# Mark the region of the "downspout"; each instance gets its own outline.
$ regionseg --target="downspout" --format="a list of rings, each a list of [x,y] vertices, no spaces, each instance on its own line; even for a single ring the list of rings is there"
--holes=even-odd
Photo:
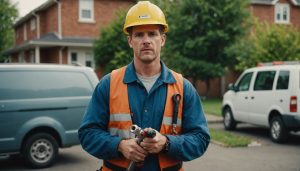
[[[59,51],[59,64],[63,64],[63,51],[65,48],[65,46],[64,46],[60,48]]]
[[[59,0],[55,0],[55,1],[58,5],[58,36],[60,40],[62,37],[62,26],[61,22],[62,24],[61,19],[61,4]]]
[[[36,17],[36,25],[37,35],[37,39],[41,38],[40,37],[40,19],[39,15],[38,15],[34,12],[32,12],[32,15]],[[35,48],[35,58],[34,62],[36,63],[40,63],[40,47],[37,45]]]
[[[37,20],[36,24],[37,34],[37,39],[41,38],[40,37],[40,19],[39,15],[38,15],[34,12],[32,12],[32,15],[36,17],[36,22]]]

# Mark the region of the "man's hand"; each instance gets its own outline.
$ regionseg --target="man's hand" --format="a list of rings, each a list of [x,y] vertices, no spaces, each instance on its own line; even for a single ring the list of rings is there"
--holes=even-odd
[[[132,161],[136,162],[140,162],[144,161],[145,158],[148,154],[148,152],[136,143],[136,139],[129,139],[127,140],[121,140],[121,141],[118,147],[118,151],[120,151],[124,156],[126,158]]]
[[[144,149],[148,152],[154,154],[158,153],[163,150],[167,141],[167,139],[164,135],[160,134],[157,130],[156,132],[156,136],[152,138],[144,138],[140,145]],[[146,131],[152,128],[146,128],[145,131]]]

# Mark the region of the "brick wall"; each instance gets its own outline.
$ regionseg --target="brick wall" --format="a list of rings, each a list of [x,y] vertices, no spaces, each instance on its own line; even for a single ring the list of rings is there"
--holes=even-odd
[[[62,36],[73,36],[75,35],[81,37],[96,38],[99,34],[99,30],[105,25],[109,23],[114,16],[115,12],[120,8],[128,8],[132,3],[132,1],[120,0],[95,0],[94,3],[94,15],[95,23],[87,23],[79,22],[79,1],[77,0],[63,0],[65,1],[61,1],[62,9]]]
[[[58,19],[57,4],[54,4],[46,10],[39,13],[40,17],[40,34],[41,36],[48,33],[55,32],[57,33],[58,31]]]
[[[263,21],[267,21],[266,22],[271,24],[274,23],[274,6],[272,5],[258,5],[254,4],[256,5],[251,5],[250,10],[253,16],[254,16],[258,18]]]

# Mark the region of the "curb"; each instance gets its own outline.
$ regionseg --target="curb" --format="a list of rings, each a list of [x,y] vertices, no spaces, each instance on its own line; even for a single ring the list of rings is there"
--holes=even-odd
[[[205,115],[207,122],[212,124],[213,123],[223,123],[223,118],[221,117],[210,114],[205,114]]]

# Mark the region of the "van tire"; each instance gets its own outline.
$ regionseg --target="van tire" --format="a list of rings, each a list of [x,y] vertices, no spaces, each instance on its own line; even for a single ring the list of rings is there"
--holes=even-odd
[[[228,107],[226,107],[223,111],[223,120],[224,128],[227,130],[234,130],[236,128],[237,122],[234,120],[232,112],[230,108]]]
[[[283,143],[287,141],[288,136],[289,132],[285,125],[284,124],[281,117],[280,116],[276,116],[272,118],[270,122],[270,134],[272,141],[276,142],[277,143]]]
[[[25,162],[27,165],[33,168],[43,168],[48,167],[52,165],[56,159],[58,155],[58,144],[54,137],[51,135],[47,133],[38,133],[31,136],[25,140],[22,152]]]

